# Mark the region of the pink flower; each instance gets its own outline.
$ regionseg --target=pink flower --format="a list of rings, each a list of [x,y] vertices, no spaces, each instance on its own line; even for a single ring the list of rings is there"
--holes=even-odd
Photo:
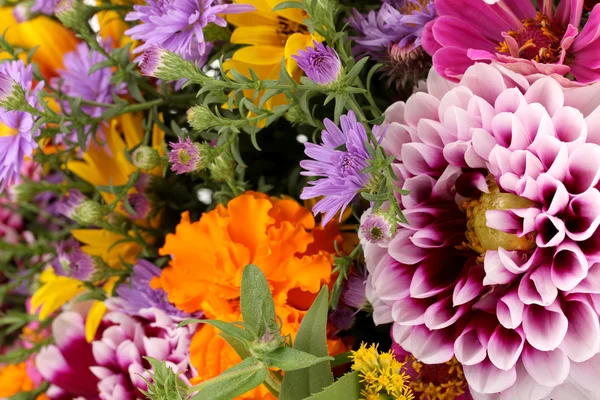
[[[580,0],[561,0],[555,10],[551,0],[539,0],[537,10],[531,1],[509,0],[436,0],[436,7],[439,16],[425,27],[422,40],[424,49],[433,56],[434,69],[442,76],[457,81],[467,68],[478,60],[487,61],[495,60],[504,63],[507,67],[524,75],[540,74],[564,76],[569,73],[580,83],[597,82],[600,78],[600,42],[598,32],[600,28],[600,7],[595,6],[586,22],[580,30],[584,2]]]
[[[364,244],[368,271],[367,296],[373,306],[375,323],[393,322],[393,340],[425,364],[441,364],[455,357],[463,364],[465,376],[476,399],[517,399],[517,394],[528,393],[528,399],[543,399],[570,377],[592,375],[599,369],[600,333],[600,235],[595,233],[600,223],[600,117],[598,85],[565,89],[553,78],[543,76],[531,82],[501,65],[477,63],[468,69],[458,84],[449,83],[432,71],[427,81],[428,93],[416,93],[405,103],[395,103],[386,112],[387,133],[383,145],[396,159],[395,167],[402,188],[411,192],[400,198],[408,224],[400,224],[396,235],[386,247],[368,243]],[[579,385],[600,393],[599,379],[582,379]]]

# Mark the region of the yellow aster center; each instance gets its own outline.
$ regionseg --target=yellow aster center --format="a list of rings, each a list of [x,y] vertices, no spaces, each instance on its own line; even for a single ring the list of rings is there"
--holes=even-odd
[[[532,250],[535,246],[535,234],[531,233],[519,238],[516,234],[507,233],[488,227],[487,224],[486,212],[489,210],[503,210],[527,208],[535,204],[530,200],[526,199],[513,194],[500,192],[499,188],[494,184],[490,184],[490,193],[484,193],[477,199],[469,199],[464,203],[467,219],[467,226],[466,237],[468,241],[466,246],[483,255],[488,250],[496,250],[500,248],[507,250]]]

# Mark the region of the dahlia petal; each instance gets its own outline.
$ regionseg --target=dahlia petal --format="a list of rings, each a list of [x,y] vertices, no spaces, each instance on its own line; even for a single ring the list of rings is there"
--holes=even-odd
[[[554,124],[556,137],[563,142],[568,143],[582,143],[586,141],[587,135],[587,128],[582,113],[578,110],[572,107],[563,107],[556,111],[552,118]]]
[[[462,333],[459,335],[454,344],[454,352],[457,359],[462,365],[475,365],[483,361],[486,356],[486,349],[487,343],[482,343],[474,326],[471,326],[464,329]]]
[[[577,245],[573,242],[565,241],[559,246],[553,258],[551,270],[551,277],[554,284],[559,290],[568,291],[574,288],[586,277],[589,266],[586,257]]]
[[[402,205],[407,208],[413,208],[421,204],[430,197],[434,186],[436,182],[435,179],[427,175],[419,175],[407,179],[401,188],[404,190],[410,191],[408,195],[402,197]]]
[[[462,141],[456,141],[445,146],[443,150],[443,156],[447,162],[451,165],[466,168],[468,166],[465,160],[465,154],[470,146],[470,144],[466,142]]]
[[[455,83],[448,80],[439,75],[434,68],[430,68],[427,79],[427,92],[433,96],[438,99],[442,99],[446,93],[453,89],[456,85]],[[423,47],[426,48],[424,36],[423,37]],[[428,23],[426,26],[426,31],[428,26],[432,26],[432,23]],[[433,52],[429,52],[428,49],[429,54],[433,54]]]
[[[117,362],[121,369],[126,370],[129,365],[136,363],[142,363],[141,355],[138,349],[134,343],[130,341],[125,341],[118,346],[116,354],[117,358]]]
[[[506,284],[516,279],[516,275],[505,267],[505,265],[501,259],[498,251],[487,251],[484,260],[485,276],[483,280],[483,285],[487,286],[501,284]],[[510,254],[517,255],[515,251]]]
[[[382,142],[383,147],[387,153],[396,155],[397,160],[402,162],[401,155],[401,150],[403,145],[410,142],[412,140],[409,132],[406,126],[400,124],[395,122],[393,122],[387,125],[384,138]]]
[[[518,288],[518,293],[521,300],[526,304],[535,304],[543,306],[547,306],[553,303],[557,297],[558,291],[552,280],[551,275],[550,267],[543,265],[534,270],[528,271],[521,281]]]
[[[496,99],[494,105],[495,111],[498,113],[514,113],[522,107],[525,107],[527,103],[523,94],[516,88],[509,88],[502,92]]]
[[[438,148],[443,148],[445,144],[453,141],[456,139],[455,135],[440,123],[440,122],[428,119],[423,119],[419,121],[417,129],[419,139],[430,146]],[[395,152],[390,154],[396,154]]]
[[[452,298],[453,304],[455,306],[466,304],[481,294],[484,290],[483,281],[485,273],[484,268],[480,265],[476,265],[469,268],[466,275],[463,275],[455,285]]]
[[[490,65],[482,63],[475,64],[466,72],[461,80],[461,84],[467,87],[476,95],[487,101],[490,105],[495,103],[495,99],[507,88],[502,75],[497,69]]]
[[[414,265],[424,260],[428,253],[427,249],[421,249],[414,245],[410,239],[413,232],[406,230],[402,231],[399,231],[395,237],[391,241],[388,247],[390,256],[401,263],[408,265]]]
[[[473,132],[472,144],[474,148],[478,155],[485,159],[489,159],[489,156],[492,150],[497,144],[496,140],[487,130],[481,129],[474,129]]]
[[[420,325],[424,323],[424,315],[431,302],[423,300],[408,298],[395,302],[392,307],[392,319],[398,324],[411,326],[416,325]]]
[[[556,215],[563,211],[569,202],[569,195],[563,184],[558,180],[548,174],[541,174],[537,179],[537,186],[539,190],[539,200],[542,204],[542,211],[550,215]]]
[[[467,88],[463,86],[457,86],[447,93],[443,97],[440,102],[440,105],[438,111],[439,116],[442,117],[445,115],[447,109],[454,107],[464,111],[466,111],[468,107],[470,101],[473,97],[473,93]],[[454,139],[461,138],[459,134],[458,137],[455,131],[450,130],[449,135],[453,135]],[[467,118],[471,119],[473,115],[469,113]]]
[[[530,143],[524,127],[520,120],[513,113],[503,112],[496,115],[492,121],[492,130],[498,144],[511,150],[522,150],[527,148]]]
[[[527,345],[524,349],[522,358],[524,366],[531,377],[537,382],[542,385],[551,386],[557,386],[563,383],[569,375],[570,363],[566,355],[562,350],[558,349],[550,351],[540,351],[531,346]]]
[[[498,368],[504,370],[509,370],[515,366],[522,352],[525,341],[524,335],[521,330],[506,329],[502,325],[498,325],[494,331],[489,341],[487,349],[489,360]]]
[[[600,379],[597,378],[600,376],[600,355],[598,353],[588,360],[580,363],[576,362],[571,362],[571,379],[581,386],[588,390],[590,390],[595,393],[600,393]]]
[[[470,386],[474,391],[485,394],[498,393],[508,388],[514,384],[516,380],[516,368],[513,368],[507,371],[502,370],[494,366],[488,359],[476,365],[466,365],[463,367],[465,376]]]
[[[423,92],[419,92],[412,95],[406,103],[406,108],[405,112],[406,124],[415,129],[417,128],[418,124],[421,119],[430,119],[435,121],[439,121],[439,117],[438,110],[440,103],[438,99],[431,95]]]
[[[425,174],[430,174],[440,170],[443,166],[444,162],[444,158],[441,149],[436,149],[421,143],[412,142],[404,145],[402,148],[401,155],[402,159],[407,170],[414,175]]]
[[[419,360],[428,364],[437,364],[444,363],[452,359],[454,355],[454,337],[452,329],[446,329],[431,331],[423,325],[419,325],[412,328],[410,335],[402,344],[405,349],[410,352]]]
[[[577,195],[582,193],[592,187],[596,186],[600,180],[600,146],[592,143],[587,143],[578,147],[570,154],[568,164],[567,175],[565,185],[571,194]]]
[[[454,307],[452,303],[452,297],[447,297],[444,299],[436,302],[427,308],[424,315],[424,322],[426,327],[432,330],[439,330],[450,326],[455,323],[458,319],[468,311],[469,307],[465,305]]]
[[[525,95],[525,98],[528,103],[540,103],[546,110],[550,116],[553,116],[556,111],[563,106],[565,101],[562,87],[560,85],[555,79],[548,77],[544,77],[533,83]]]
[[[589,239],[597,230],[600,223],[600,191],[593,188],[574,198],[569,205],[566,215],[566,224],[567,234],[572,240],[579,241],[583,241]]]
[[[546,214],[540,214],[535,218],[536,229],[538,233],[536,237],[536,244],[540,247],[554,247],[559,245],[564,239],[566,235],[566,229],[563,220],[554,216]]]
[[[559,347],[572,361],[581,362],[588,360],[600,351],[600,328],[598,316],[591,306],[584,301],[574,299],[566,301],[563,307],[564,312],[569,322],[568,329],[565,337]]]
[[[444,268],[444,264],[441,259],[429,258],[421,263],[415,272],[410,287],[410,296],[418,299],[432,297],[446,290],[453,285],[457,278],[457,276],[452,275],[457,271],[442,271]]]
[[[596,110],[586,117],[585,121],[587,129],[587,142],[589,143],[600,144],[600,109],[596,109]]]
[[[593,293],[600,294],[600,285],[597,283],[600,282],[600,263],[592,263],[589,268],[586,277],[574,288],[569,292],[574,293]]]
[[[505,391],[502,392],[501,400],[540,400],[544,399],[553,391],[553,387],[541,385],[535,380],[530,375],[521,361],[519,361],[516,367],[517,375],[517,379],[514,385]]]
[[[513,288],[498,301],[496,311],[497,317],[502,326],[508,329],[515,329],[520,326],[523,320],[524,304],[519,297],[517,288]]]
[[[110,347],[103,341],[93,341],[92,344],[92,348],[93,354],[97,364],[101,366],[110,367],[118,367],[116,353],[115,349]]]
[[[405,342],[409,337],[412,331],[413,327],[411,326],[407,326],[401,325],[397,323],[394,323],[392,329],[392,337],[395,342],[399,344]]]
[[[405,102],[396,102],[386,109],[384,114],[385,118],[385,122],[389,124],[396,123],[401,124],[405,124],[405,120],[404,118],[406,105]],[[431,75],[431,70],[430,73]]]
[[[482,193],[489,193],[489,188],[485,177],[482,173],[478,172],[467,172],[465,173],[461,173],[456,182],[455,186],[457,193],[464,197],[474,197]]]
[[[516,215],[512,213],[508,210],[487,210],[485,215],[486,219],[486,225],[490,228],[498,230],[503,232],[510,233],[514,234],[518,232],[522,225],[520,219]]]
[[[528,343],[535,348],[542,351],[551,351],[556,349],[563,340],[568,329],[568,321],[562,311],[558,306],[552,307],[542,307],[538,305],[530,305],[525,308],[523,319],[523,329]]]

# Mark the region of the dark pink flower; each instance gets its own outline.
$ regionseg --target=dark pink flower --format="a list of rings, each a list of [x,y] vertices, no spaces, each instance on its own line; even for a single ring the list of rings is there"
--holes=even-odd
[[[524,75],[540,74],[564,76],[570,74],[580,83],[588,83],[600,80],[600,41],[597,36],[600,26],[600,7],[594,7],[589,18],[581,28],[583,4],[582,0],[561,0],[555,8],[551,0],[539,0],[537,10],[531,1],[508,0],[437,0],[435,4],[439,16],[426,26],[422,41],[425,50],[432,55],[435,69],[442,76],[457,81],[470,65],[478,61],[489,61],[494,60],[504,63],[507,67]]]

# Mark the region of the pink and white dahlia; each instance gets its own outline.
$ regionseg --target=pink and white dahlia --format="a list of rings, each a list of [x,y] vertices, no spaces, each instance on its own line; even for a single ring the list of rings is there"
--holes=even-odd
[[[400,198],[408,224],[399,224],[397,234],[388,244],[364,243],[368,270],[367,295],[373,306],[375,323],[393,322],[393,340],[426,364],[446,363],[455,357],[462,365],[473,396],[478,399],[544,399],[568,380],[593,393],[600,393],[600,323],[600,234],[595,234],[600,222],[600,112],[599,85],[566,89],[549,76],[528,80],[498,64],[477,64],[469,67],[458,84],[447,82],[432,71],[427,81],[428,93],[416,93],[405,103],[394,103],[386,112],[387,131],[383,144],[387,152],[397,157],[394,166],[400,179],[400,186],[411,193]]]

